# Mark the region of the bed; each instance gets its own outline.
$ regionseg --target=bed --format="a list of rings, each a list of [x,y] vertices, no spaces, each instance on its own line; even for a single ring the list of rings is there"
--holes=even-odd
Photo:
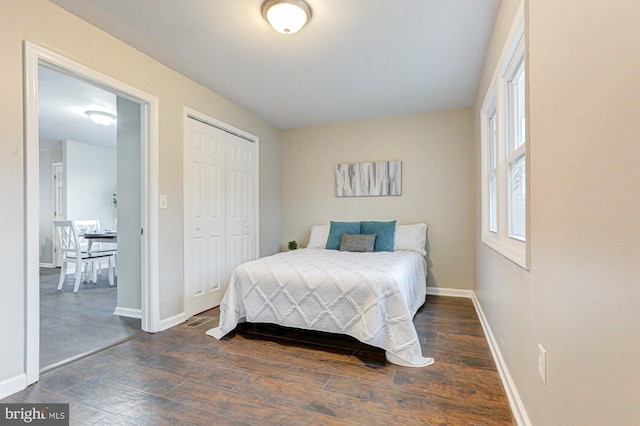
[[[323,244],[313,245],[313,229],[308,248],[284,252],[239,265],[234,271],[220,307],[220,322],[218,327],[208,330],[207,334],[219,339],[234,329],[239,322],[268,323],[291,327],[349,335],[364,343],[384,349],[388,362],[404,366],[419,367],[431,365],[435,360],[422,356],[419,340],[413,322],[414,315],[426,299],[426,262],[423,254],[409,250],[377,251],[347,251],[317,247]]]

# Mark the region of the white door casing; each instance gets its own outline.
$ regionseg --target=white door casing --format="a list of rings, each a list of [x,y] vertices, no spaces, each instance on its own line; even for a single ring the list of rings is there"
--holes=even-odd
[[[64,171],[63,163],[52,163],[52,182],[53,192],[52,196],[53,202],[53,220],[65,220],[64,201],[64,176],[63,169]],[[53,249],[53,262],[55,267],[61,267],[62,259],[61,253],[58,249],[58,239],[54,228],[52,233]]]
[[[39,181],[38,177],[39,171],[38,78],[38,65],[49,66],[57,70],[81,77],[141,105],[142,123],[142,154],[141,171],[143,183],[143,204],[142,221],[144,232],[142,239],[142,330],[152,332],[161,331],[159,287],[158,206],[159,158],[159,99],[147,93],[25,40],[24,44],[25,116],[25,237],[26,242],[25,255],[26,282],[25,303],[25,373],[20,384],[23,388],[39,379],[39,324],[40,320],[39,299],[39,226]]]

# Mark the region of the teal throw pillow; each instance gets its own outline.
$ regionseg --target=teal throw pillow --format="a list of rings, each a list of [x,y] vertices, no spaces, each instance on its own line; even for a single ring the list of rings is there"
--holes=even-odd
[[[340,246],[343,234],[360,234],[360,222],[337,222],[331,221],[329,235],[325,247],[328,249],[338,250]]]
[[[386,222],[368,221],[364,221],[360,222],[360,233],[365,234],[376,234],[376,237],[374,249],[375,252],[384,251],[394,252],[394,245],[396,225],[396,220],[393,221]]]

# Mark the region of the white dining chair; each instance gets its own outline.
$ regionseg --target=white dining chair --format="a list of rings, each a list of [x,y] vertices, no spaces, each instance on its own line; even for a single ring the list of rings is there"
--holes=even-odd
[[[75,263],[75,271],[74,292],[78,292],[83,269],[88,272],[90,267],[95,267],[94,263],[104,259],[108,261],[109,285],[114,285],[114,267],[115,251],[102,251],[88,254],[81,246],[74,222],[70,221],[54,221],[54,225],[62,254],[62,265],[58,289],[61,290],[66,276],[68,264]],[[95,280],[95,275],[91,273],[91,281]]]
[[[82,251],[88,251],[88,243],[84,237],[84,234],[98,231],[100,228],[100,223],[99,219],[72,219],[77,234],[80,246]],[[96,282],[99,275],[102,269],[102,263],[99,261],[91,263],[89,271],[85,271],[85,275],[91,274],[92,282]],[[92,246],[92,251],[102,251],[102,243],[95,243],[95,246]]]
[[[73,219],[76,231],[78,234],[80,245],[83,251],[88,251],[88,247],[89,245],[85,238],[83,237],[84,233],[90,233],[99,231],[101,227],[99,219]],[[117,248],[115,244],[100,242],[92,244],[91,253],[100,252],[114,252],[113,266],[115,276],[117,276]],[[91,271],[88,272],[92,274],[94,283],[96,281],[102,270],[102,263],[98,260],[95,265],[92,265]]]
[[[87,243],[83,236],[85,232],[94,232],[100,229],[100,223],[99,219],[74,219],[73,221],[76,231],[78,235],[80,244],[83,250],[86,250],[88,244]]]

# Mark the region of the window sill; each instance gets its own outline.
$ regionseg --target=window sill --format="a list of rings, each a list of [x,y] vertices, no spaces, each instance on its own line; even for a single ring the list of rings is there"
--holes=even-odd
[[[497,235],[489,234],[487,235],[483,235],[482,242],[500,254],[513,262],[525,270],[529,270],[528,259],[526,247],[526,243],[521,241],[515,240],[508,238],[505,242],[505,239],[500,239]]]

